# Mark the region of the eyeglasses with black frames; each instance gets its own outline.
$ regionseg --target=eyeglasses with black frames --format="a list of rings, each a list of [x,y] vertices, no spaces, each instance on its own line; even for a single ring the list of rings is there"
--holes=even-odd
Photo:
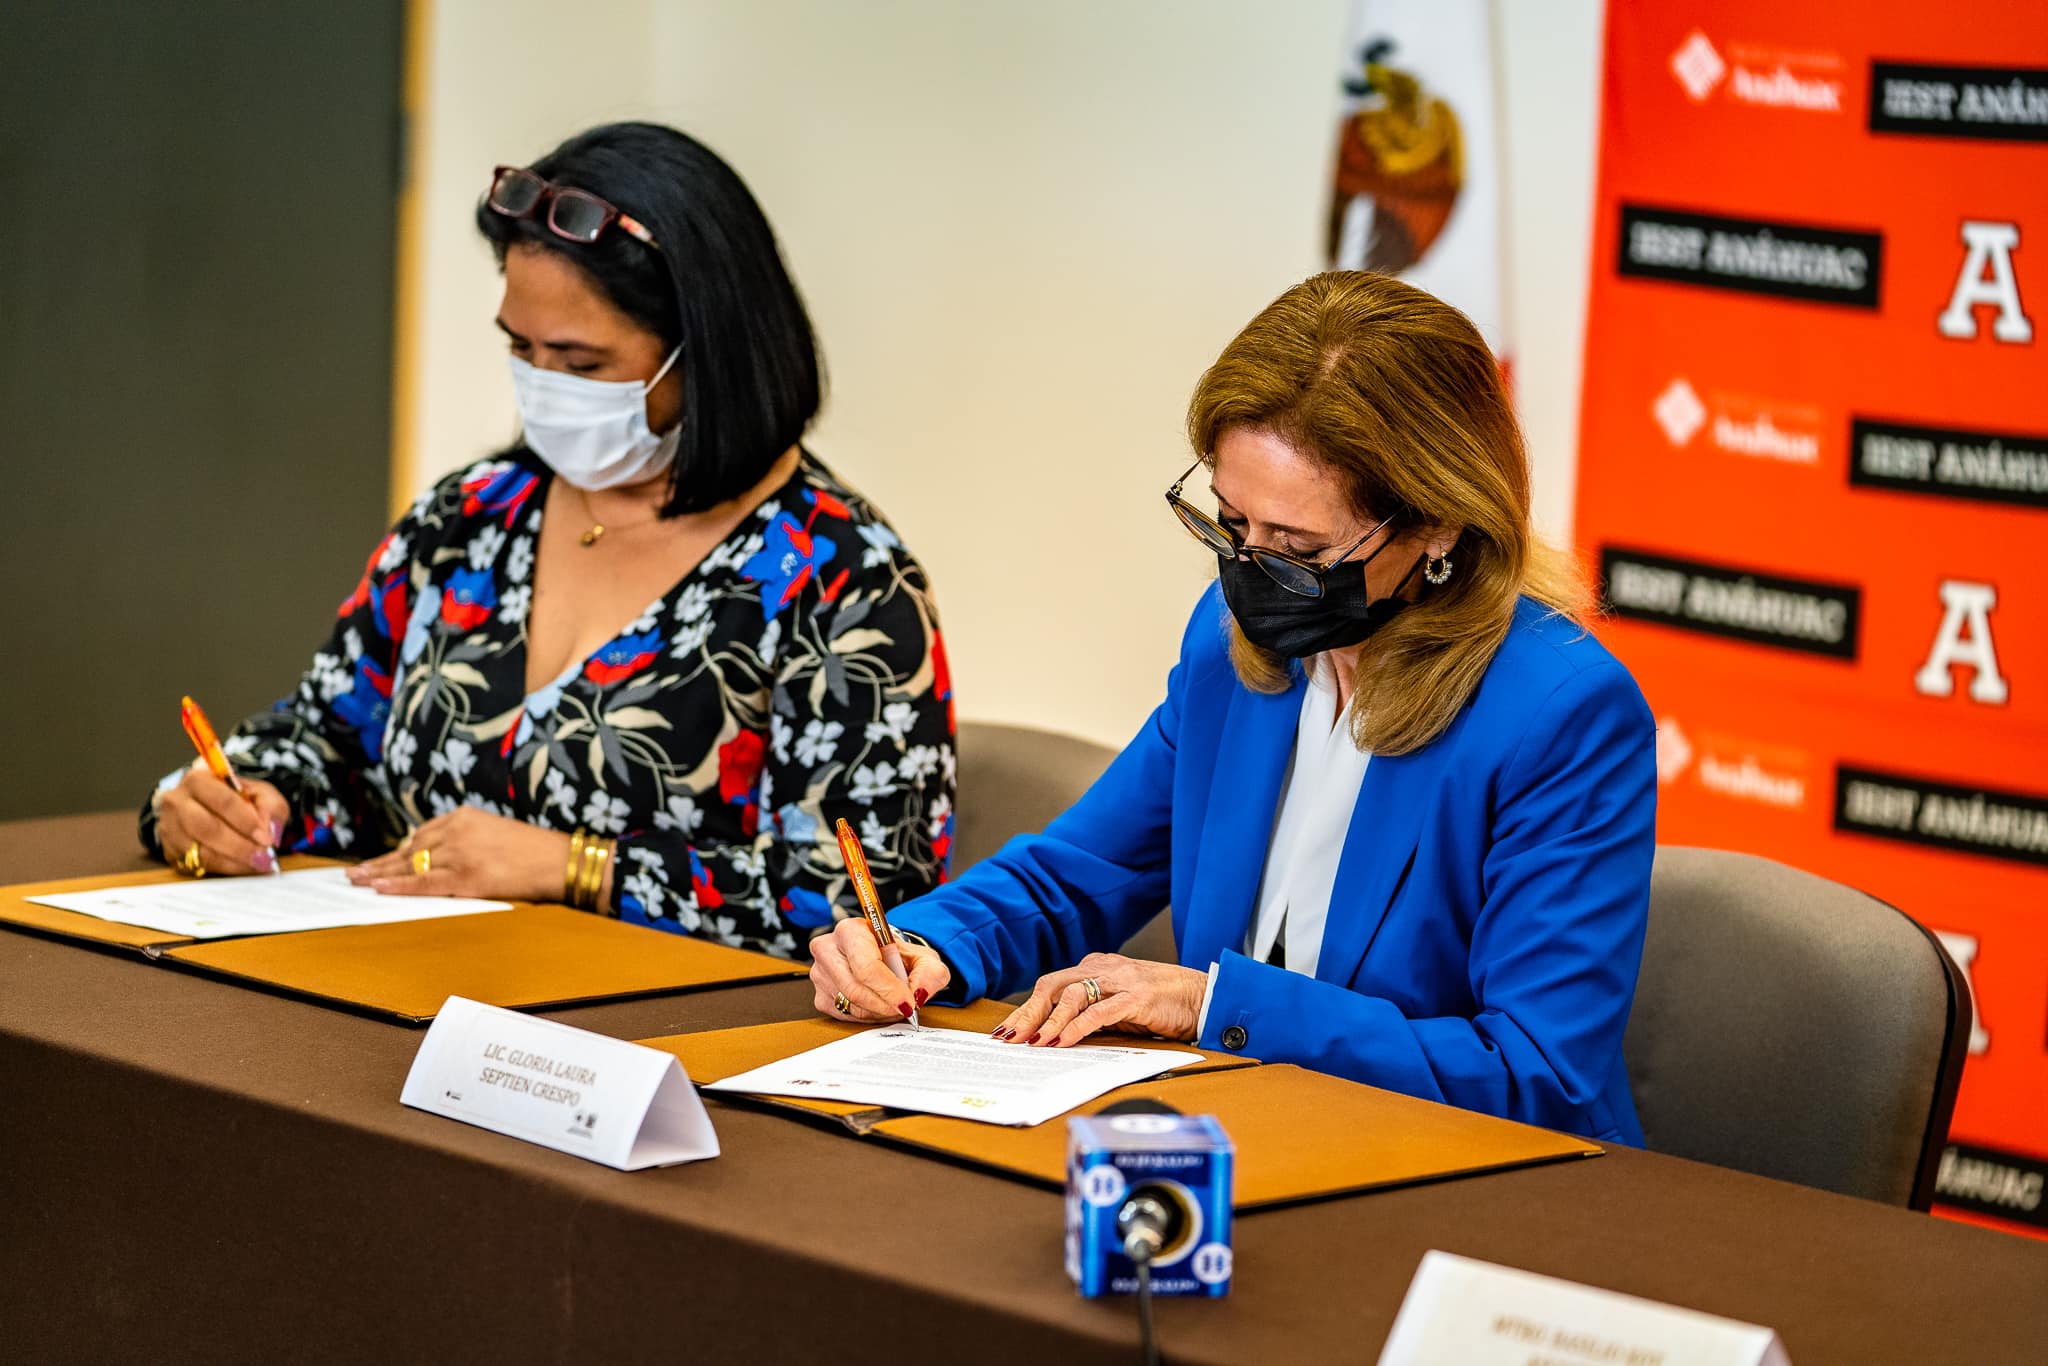
[[[558,237],[581,244],[592,244],[612,225],[659,252],[660,246],[645,226],[599,196],[580,189],[560,187],[524,167],[499,166],[495,168],[486,203],[494,211],[509,218],[523,219],[535,216],[546,208],[545,225]]]
[[[1324,596],[1326,575],[1374,535],[1395,520],[1392,515],[1375,525],[1350,545],[1318,564],[1275,550],[1248,546],[1239,536],[1180,496],[1185,482],[1201,464],[1199,460],[1178,478],[1164,495],[1172,511],[1193,537],[1222,559],[1247,559],[1289,593],[1312,599]]]

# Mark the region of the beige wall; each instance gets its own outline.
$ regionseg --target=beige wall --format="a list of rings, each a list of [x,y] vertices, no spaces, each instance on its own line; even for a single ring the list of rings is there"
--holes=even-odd
[[[893,0],[704,0],[555,6],[435,0],[427,74],[417,412],[411,424],[421,482],[454,467],[513,430],[501,351],[490,325],[497,285],[468,217],[490,164],[534,156],[561,135],[613,117],[654,116],[699,135],[738,167],[768,211],[820,332],[833,390],[811,445],[886,509],[935,579],[964,717],[1025,721],[1121,744],[1157,699],[1188,609],[1213,569],[1171,521],[1159,495],[1188,461],[1179,423],[1194,378],[1239,325],[1280,290],[1317,267],[1345,0],[1249,5],[1233,0]],[[1514,342],[1536,469],[1539,521],[1561,533],[1569,513],[1597,80],[1598,0],[1501,7]]]
[[[1518,404],[1531,449],[1536,523],[1559,541],[1569,539],[1576,474],[1576,450],[1597,143],[1603,10],[1601,0],[1495,0],[1496,34],[1501,46],[1510,300]]]
[[[652,44],[653,5],[645,0],[594,0],[573,8],[548,0],[411,0],[425,44],[411,154],[417,214],[413,241],[404,243],[418,295],[413,304],[415,335],[400,338],[401,363],[412,365],[409,428],[397,434],[399,483],[393,499],[400,508],[425,484],[512,438],[517,426],[501,336],[493,325],[500,285],[488,246],[474,228],[474,212],[494,164],[531,160],[581,126],[647,114],[654,104]]]

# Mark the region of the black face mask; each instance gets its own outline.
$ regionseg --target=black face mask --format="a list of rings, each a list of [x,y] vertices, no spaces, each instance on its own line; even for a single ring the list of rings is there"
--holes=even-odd
[[[1409,605],[1398,594],[1424,562],[1421,555],[1393,591],[1377,599],[1369,598],[1365,576],[1366,565],[1381,552],[1376,550],[1364,560],[1343,562],[1323,572],[1324,593],[1316,599],[1295,594],[1280,586],[1255,564],[1241,559],[1221,559],[1219,575],[1227,605],[1246,638],[1257,647],[1288,658],[1301,658],[1362,643]]]

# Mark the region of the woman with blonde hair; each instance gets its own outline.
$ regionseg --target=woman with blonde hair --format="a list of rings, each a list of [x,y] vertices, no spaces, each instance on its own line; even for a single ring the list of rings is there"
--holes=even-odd
[[[1282,294],[1227,346],[1196,387],[1187,424],[1197,462],[1166,494],[1175,515],[1219,560],[1219,583],[1195,607],[1163,702],[1102,778],[1063,816],[893,915],[912,936],[906,984],[884,969],[861,925],[813,941],[816,1006],[853,1019],[892,1020],[915,1002],[1032,992],[996,1032],[1023,1045],[1066,1046],[1101,1030],[1161,1035],[1619,1143],[1642,1142],[1621,1054],[1645,933],[1656,797],[1653,721],[1630,674],[1581,626],[1582,596],[1568,562],[1532,534],[1526,453],[1494,358],[1467,318],[1423,291],[1381,275],[1341,272],[1316,276]],[[1111,952],[1169,903],[1180,964],[1137,961]],[[1216,513],[1181,493],[1206,465]]]

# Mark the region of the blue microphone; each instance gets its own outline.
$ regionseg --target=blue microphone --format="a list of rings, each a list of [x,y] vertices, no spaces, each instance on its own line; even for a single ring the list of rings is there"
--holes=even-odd
[[[1214,1116],[1185,1116],[1156,1101],[1138,1100],[1112,1105],[1096,1115],[1069,1119],[1066,1266],[1082,1296],[1134,1294],[1148,1280],[1150,1293],[1163,1296],[1221,1297],[1229,1292],[1232,1269],[1231,1230],[1234,1148]]]

